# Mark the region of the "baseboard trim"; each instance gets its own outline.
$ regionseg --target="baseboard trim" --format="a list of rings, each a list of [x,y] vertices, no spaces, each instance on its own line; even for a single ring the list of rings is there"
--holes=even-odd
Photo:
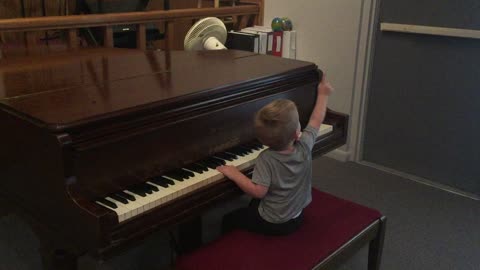
[[[374,168],[400,177],[425,185],[438,189],[460,196],[474,200],[480,201],[480,196],[475,194],[460,190],[446,185],[439,183],[417,176],[406,173],[380,165],[366,161],[358,161],[359,164]]]
[[[350,152],[341,150],[340,149],[336,149],[326,154],[325,155],[325,156],[342,162],[346,162],[350,160]]]

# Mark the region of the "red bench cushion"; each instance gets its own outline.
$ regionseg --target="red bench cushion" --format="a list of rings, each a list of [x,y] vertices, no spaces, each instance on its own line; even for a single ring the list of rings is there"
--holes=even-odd
[[[312,193],[313,201],[304,211],[304,223],[298,231],[288,236],[266,236],[250,233],[246,231],[237,230],[223,236],[216,241],[191,253],[178,258],[176,266],[178,270],[204,270],[226,269],[230,270],[251,269],[302,270],[311,269],[376,220],[382,215],[377,211],[314,189]]]

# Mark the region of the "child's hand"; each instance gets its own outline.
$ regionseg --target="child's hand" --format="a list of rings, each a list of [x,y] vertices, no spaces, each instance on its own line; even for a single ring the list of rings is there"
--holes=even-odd
[[[226,166],[220,166],[216,168],[217,170],[223,174],[228,178],[232,180],[234,180],[238,178],[238,177],[242,175],[242,173],[234,166],[224,165]]]
[[[322,80],[318,86],[318,90],[317,90],[319,95],[323,95],[328,96],[335,90],[327,80],[325,75],[322,79]]]

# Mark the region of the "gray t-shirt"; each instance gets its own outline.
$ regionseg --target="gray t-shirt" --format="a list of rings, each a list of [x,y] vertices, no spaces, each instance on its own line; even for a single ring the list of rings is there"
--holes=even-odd
[[[271,223],[283,223],[297,216],[311,201],[311,192],[312,160],[311,153],[317,134],[318,130],[308,125],[304,130],[300,139],[294,145],[294,151],[286,155],[270,149],[264,151],[257,157],[252,179],[254,183],[268,187],[268,192],[261,201],[258,208],[260,216]]]

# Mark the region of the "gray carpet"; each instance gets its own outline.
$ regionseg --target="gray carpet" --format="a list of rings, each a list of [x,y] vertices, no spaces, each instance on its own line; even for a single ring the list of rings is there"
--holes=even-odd
[[[322,190],[343,198],[380,210],[388,219],[382,268],[386,270],[441,270],[445,269],[480,270],[480,203],[455,195],[354,163],[342,163],[324,157],[314,161],[314,186]],[[13,216],[5,216],[0,219],[0,270],[33,270],[42,269],[37,251],[38,242],[25,224]],[[105,262],[97,262],[88,257],[81,258],[79,269],[125,270],[142,269],[168,269],[170,256],[166,232],[159,232],[147,239],[140,245],[119,256]],[[219,234],[219,222],[223,213],[248,202],[248,198],[244,197],[225,205],[219,206],[204,217],[205,231],[204,237],[207,242],[215,239]],[[367,250],[364,248],[340,268],[343,270],[367,269]]]
[[[315,161],[314,176],[314,186],[337,196],[380,210],[388,219],[382,265],[382,269],[391,270],[454,270],[480,270],[480,202],[455,195],[355,163],[342,163],[326,158],[322,158]],[[362,250],[343,267],[343,269],[366,269],[366,250]]]

